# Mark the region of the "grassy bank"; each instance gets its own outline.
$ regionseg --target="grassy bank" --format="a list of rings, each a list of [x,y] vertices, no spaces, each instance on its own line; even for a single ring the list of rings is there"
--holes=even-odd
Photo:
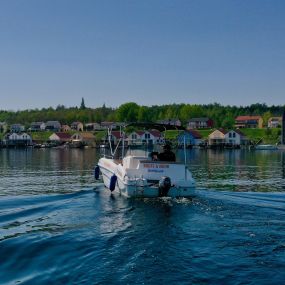
[[[241,132],[244,133],[247,138],[254,143],[256,143],[275,144],[280,141],[281,131],[280,127],[275,129],[241,129]],[[168,140],[174,140],[178,136],[179,132],[180,131],[174,130],[169,130],[165,132],[165,138]],[[201,135],[203,139],[207,139],[210,133],[214,131],[214,129],[200,129],[202,130],[197,130]]]

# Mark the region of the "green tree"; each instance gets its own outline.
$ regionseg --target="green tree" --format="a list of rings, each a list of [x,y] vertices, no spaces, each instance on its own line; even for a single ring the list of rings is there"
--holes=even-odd
[[[262,117],[263,121],[263,125],[266,126],[268,126],[268,122],[269,118],[273,116],[271,112],[270,111],[266,111],[263,115]]]
[[[132,102],[127,103],[123,104],[117,109],[116,113],[116,117],[118,121],[127,122],[137,122],[138,118],[139,107],[136,103]]]
[[[81,109],[83,110],[86,109],[85,102],[84,103],[84,98],[82,97],[80,108]]]

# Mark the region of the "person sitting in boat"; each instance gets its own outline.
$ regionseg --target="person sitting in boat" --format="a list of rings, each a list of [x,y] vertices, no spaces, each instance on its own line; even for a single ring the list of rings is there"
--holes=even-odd
[[[174,162],[176,161],[176,157],[174,153],[174,152],[171,151],[171,146],[169,144],[165,144],[163,148],[163,152],[162,152],[157,155],[158,159],[158,160],[163,161],[174,161]]]
[[[158,154],[160,153],[156,152],[152,152],[151,151],[150,156],[153,162],[154,161],[158,161]]]

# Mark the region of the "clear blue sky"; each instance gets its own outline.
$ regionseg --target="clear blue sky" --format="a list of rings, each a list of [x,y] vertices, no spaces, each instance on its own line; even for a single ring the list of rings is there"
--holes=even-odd
[[[83,96],[88,107],[99,107],[104,103],[108,106],[116,107],[123,103],[131,101],[146,105],[174,103],[206,104],[214,102],[233,105],[247,105],[253,103],[284,104],[285,74],[285,0],[108,0],[0,0],[0,109],[16,110],[47,107],[62,104],[68,107],[79,105]]]

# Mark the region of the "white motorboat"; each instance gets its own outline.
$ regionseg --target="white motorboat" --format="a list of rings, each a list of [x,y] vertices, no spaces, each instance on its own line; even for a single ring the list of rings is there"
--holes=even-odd
[[[99,172],[101,172],[105,187],[111,190],[119,193],[127,197],[190,197],[194,195],[195,187],[195,181],[186,165],[186,149],[185,152],[185,164],[172,161],[163,161],[151,160],[151,158],[147,156],[141,156],[127,155],[121,160],[117,160],[113,158],[104,157],[100,158],[98,164],[95,168],[95,178],[99,179]]]

